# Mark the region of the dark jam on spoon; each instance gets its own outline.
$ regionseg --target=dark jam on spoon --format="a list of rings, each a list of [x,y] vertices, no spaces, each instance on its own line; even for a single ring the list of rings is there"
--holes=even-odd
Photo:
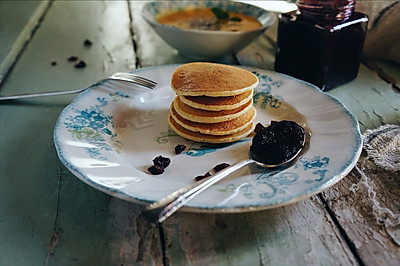
[[[250,149],[251,157],[257,161],[269,165],[277,165],[286,162],[292,158],[304,147],[305,139],[305,129],[293,121],[285,121],[271,121],[271,123],[268,127],[264,127],[261,123],[257,123],[255,130],[256,134],[253,139]]]

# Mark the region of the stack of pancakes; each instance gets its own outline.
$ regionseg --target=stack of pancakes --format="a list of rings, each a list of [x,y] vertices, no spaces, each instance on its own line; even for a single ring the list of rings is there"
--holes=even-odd
[[[252,103],[253,89],[258,85],[258,78],[252,73],[246,70],[232,66],[212,63],[191,63],[182,65],[175,70],[171,80],[171,86],[177,95],[171,105],[168,120],[169,126],[178,134],[183,137],[197,142],[220,143],[225,143],[239,140],[250,134],[254,128],[254,122],[256,111]]]

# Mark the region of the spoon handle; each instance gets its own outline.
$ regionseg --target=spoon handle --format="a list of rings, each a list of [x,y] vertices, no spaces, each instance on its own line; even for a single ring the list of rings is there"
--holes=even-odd
[[[232,173],[249,164],[255,162],[255,161],[251,159],[247,159],[232,165],[224,169],[204,180],[193,184],[183,188],[177,190],[173,192],[159,201],[151,204],[142,211],[142,216],[152,223],[160,223],[164,221],[184,205],[199,194],[217,182],[221,180]]]

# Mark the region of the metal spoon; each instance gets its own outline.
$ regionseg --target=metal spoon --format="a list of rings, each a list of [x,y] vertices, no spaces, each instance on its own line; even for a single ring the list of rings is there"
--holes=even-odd
[[[230,166],[203,180],[177,190],[162,199],[147,206],[142,212],[143,217],[152,223],[160,223],[164,221],[184,205],[206,189],[236,171],[249,164],[255,163],[259,166],[266,168],[280,168],[293,162],[294,160],[304,148],[305,138],[304,134],[303,147],[296,152],[293,156],[284,162],[277,164],[265,164],[257,161],[251,158],[251,152],[249,155],[250,158],[239,162]]]

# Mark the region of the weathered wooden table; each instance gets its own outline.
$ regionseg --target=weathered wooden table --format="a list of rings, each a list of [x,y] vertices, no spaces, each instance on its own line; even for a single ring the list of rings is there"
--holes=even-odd
[[[400,203],[400,174],[379,168],[364,152],[352,172],[331,188],[309,199],[287,206],[265,211],[230,214],[202,214],[179,212],[160,226],[152,226],[139,217],[139,212],[144,207],[109,196],[81,182],[62,165],[57,156],[52,137],[55,124],[61,110],[72,101],[76,95],[63,96],[4,102],[0,102],[0,265],[252,265],[400,265],[400,258],[399,223]],[[0,47],[1,95],[20,93],[71,89],[84,87],[115,72],[174,63],[185,63],[191,60],[181,56],[158,37],[139,15],[143,1],[4,1],[0,2]],[[358,119],[362,132],[386,124],[400,124],[399,65],[376,60],[363,60],[357,80],[328,92],[343,102]],[[237,54],[219,62],[247,65],[273,70],[276,25],[252,44]],[[66,59],[74,54],[87,63],[86,68],[77,68]],[[84,46],[85,39],[92,41],[92,46]]]

